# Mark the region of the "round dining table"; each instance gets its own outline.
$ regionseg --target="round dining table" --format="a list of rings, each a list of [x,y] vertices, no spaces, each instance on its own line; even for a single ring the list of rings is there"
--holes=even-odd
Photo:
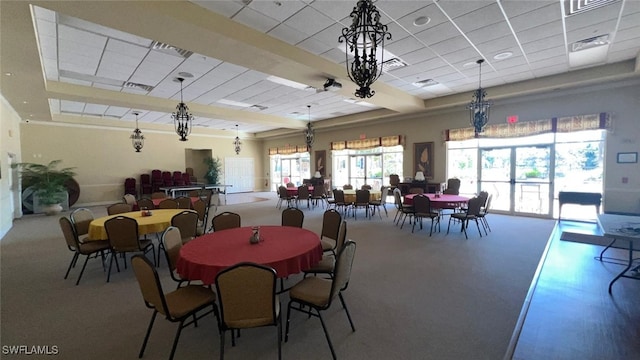
[[[260,241],[253,245],[249,240],[253,232],[253,227],[243,227],[224,230],[203,235],[192,240],[182,246],[176,268],[182,278],[190,280],[199,280],[206,284],[213,284],[218,273],[226,268],[241,262],[253,262],[271,267],[275,270],[278,277],[282,278],[299,273],[316,265],[322,258],[323,252],[319,236],[315,233],[307,229],[285,226],[260,226]]]
[[[119,216],[124,216],[135,219],[138,224],[138,229],[139,235],[161,232],[163,231],[171,225],[171,220],[173,216],[185,210],[186,209],[157,209],[152,211],[152,215],[148,216],[143,216],[141,211],[136,211],[101,217],[93,220],[89,225],[88,240],[104,240],[108,239],[107,233],[104,224],[109,219]]]

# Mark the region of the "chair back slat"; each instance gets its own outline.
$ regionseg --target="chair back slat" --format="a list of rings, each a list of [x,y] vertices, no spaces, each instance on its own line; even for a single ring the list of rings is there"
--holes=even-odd
[[[174,199],[165,199],[161,201],[160,202],[157,207],[159,209],[179,209],[180,207],[178,202]]]
[[[132,205],[131,205],[124,203],[116,203],[107,207],[107,211],[108,215],[114,215],[129,212],[131,212],[133,208]]]
[[[161,239],[166,253],[166,257],[169,267],[170,271],[174,271],[176,268],[177,261],[179,257],[179,253],[183,243],[181,234],[180,229],[174,226],[169,226],[163,233]]]

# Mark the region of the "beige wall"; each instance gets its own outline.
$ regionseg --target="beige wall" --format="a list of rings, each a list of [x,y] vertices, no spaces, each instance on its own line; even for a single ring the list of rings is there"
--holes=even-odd
[[[18,183],[18,178],[16,173],[9,167],[9,154],[14,154],[16,161],[20,161],[21,156],[20,147],[20,118],[10,105],[6,101],[4,97],[0,96],[0,172],[1,176],[0,183],[0,239],[11,229],[13,219],[22,215],[20,210],[21,206],[19,203],[19,194],[16,190]]]
[[[140,153],[135,153],[129,138],[131,130],[122,130],[97,127],[68,125],[45,122],[30,121],[21,123],[22,139],[22,150],[25,161],[43,163],[62,158],[62,167],[75,167],[77,174],[76,179],[80,185],[80,198],[75,206],[107,203],[121,200],[124,192],[124,180],[128,177],[134,177],[139,184],[139,174],[149,173],[154,169],[173,171],[186,171],[186,149],[210,150],[213,156],[222,158],[236,156],[233,146],[233,138],[191,135],[188,141],[181,143],[175,133],[142,130],[145,137],[144,147]],[[244,139],[241,156],[258,158],[262,148],[258,140]],[[257,162],[255,172],[262,173],[262,164]],[[256,189],[262,189],[256,179]],[[202,174],[196,174],[201,179]]]
[[[638,101],[640,86],[637,81],[632,85],[621,83],[614,89],[607,86],[594,86],[577,91],[556,91],[541,95],[494,101],[490,123],[505,122],[508,115],[519,115],[519,121],[526,121],[604,112],[610,113],[615,127],[607,133],[605,177],[604,210],[610,212],[640,213],[640,164],[616,164],[616,156],[617,152],[640,152],[640,121],[640,105]],[[434,181],[443,182],[446,178],[446,147],[443,138],[443,131],[450,128],[468,127],[469,116],[463,103],[457,109],[407,116],[403,119],[389,120],[338,129],[319,129],[316,133],[316,139],[313,150],[327,150],[327,176],[331,176],[332,163],[329,147],[330,141],[358,139],[362,134],[368,138],[400,134],[406,137],[404,156],[404,176],[413,176],[413,143],[434,141]],[[303,135],[299,135],[264,141],[264,151],[271,147],[303,144]],[[628,177],[628,183],[622,184],[622,177]],[[263,156],[263,161],[268,165],[268,156]]]

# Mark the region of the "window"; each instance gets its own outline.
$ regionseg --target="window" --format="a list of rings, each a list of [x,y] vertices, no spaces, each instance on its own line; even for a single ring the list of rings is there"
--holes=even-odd
[[[359,189],[364,184],[372,185],[372,189],[379,189],[383,185],[389,185],[389,174],[398,174],[402,180],[403,176],[403,147],[400,145],[387,147],[379,147],[363,150],[332,150],[332,157],[333,172],[332,181],[334,187],[341,187],[346,184],[350,184]]]

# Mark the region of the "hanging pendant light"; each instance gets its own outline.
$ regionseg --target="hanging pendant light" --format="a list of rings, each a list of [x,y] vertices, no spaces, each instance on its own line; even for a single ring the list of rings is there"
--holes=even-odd
[[[136,118],[136,127],[134,131],[132,133],[130,137],[133,147],[136,151],[136,152],[140,152],[144,145],[144,136],[138,126],[138,117],[139,113],[137,112],[133,112]]]
[[[380,76],[382,72],[382,64],[384,61],[384,40],[391,40],[391,35],[387,30],[387,26],[380,23],[380,13],[374,5],[372,0],[359,0],[350,15],[352,22],[351,26],[342,29],[342,34],[338,39],[340,43],[345,42],[346,62],[347,70],[349,78],[360,87],[355,93],[355,97],[366,98],[372,97],[376,92],[369,88]],[[378,51],[381,55],[379,60],[377,57]],[[349,55],[354,56],[351,60]]]
[[[311,123],[310,109],[311,105],[307,105],[308,109],[308,121],[306,129],[304,131],[305,138],[305,142],[307,147],[307,151],[311,151],[311,149],[315,139],[315,131]]]
[[[237,135],[234,141],[234,143],[235,151],[237,155],[240,153],[241,149],[241,142],[238,133],[238,126],[236,123],[236,131]]]
[[[189,113],[189,109],[183,101],[183,90],[182,85],[184,78],[179,77],[175,79],[180,82],[180,103],[176,107],[176,111],[171,115],[174,121],[175,129],[176,133],[180,136],[180,141],[188,141],[187,137],[191,132],[192,125],[193,115]]]
[[[475,63],[479,64],[479,87],[473,94],[472,101],[467,107],[470,112],[470,124],[474,127],[476,138],[480,132],[482,133],[489,120],[490,108],[493,102],[485,100],[486,92],[481,86],[481,66],[485,59],[480,59]]]

